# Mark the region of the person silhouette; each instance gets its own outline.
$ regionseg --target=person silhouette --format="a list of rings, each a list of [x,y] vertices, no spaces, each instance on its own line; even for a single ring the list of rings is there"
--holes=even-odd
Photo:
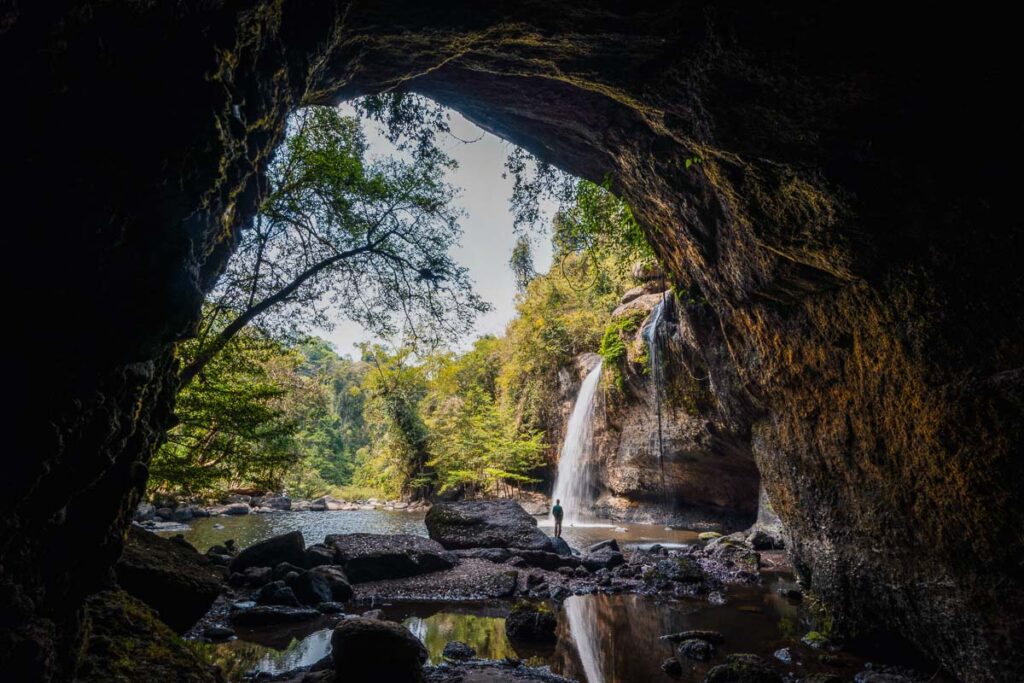
[[[561,537],[562,523],[564,512],[559,499],[556,499],[555,504],[552,509],[552,513],[555,523],[554,535],[557,537]]]

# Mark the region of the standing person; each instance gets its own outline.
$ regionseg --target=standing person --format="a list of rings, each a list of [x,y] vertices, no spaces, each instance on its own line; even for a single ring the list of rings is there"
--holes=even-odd
[[[555,521],[555,526],[554,535],[557,537],[561,537],[562,523],[564,512],[560,504],[560,500],[556,498],[555,504],[552,509],[552,514]]]

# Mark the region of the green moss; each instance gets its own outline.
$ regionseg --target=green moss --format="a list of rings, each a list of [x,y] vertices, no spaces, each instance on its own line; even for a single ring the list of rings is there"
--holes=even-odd
[[[194,651],[144,604],[122,591],[105,591],[90,597],[87,603],[87,639],[80,662],[77,680],[83,683],[95,682],[174,681],[185,683],[213,683],[218,680],[213,670],[199,659]]]

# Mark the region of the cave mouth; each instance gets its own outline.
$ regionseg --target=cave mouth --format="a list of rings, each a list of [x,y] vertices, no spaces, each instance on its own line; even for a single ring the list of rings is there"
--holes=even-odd
[[[77,665],[84,598],[106,583],[147,475],[149,456],[173,421],[174,343],[190,334],[202,300],[234,245],[231,236],[255,211],[260,171],[294,108],[408,84],[575,174],[598,181],[611,174],[675,277],[709,302],[689,327],[715,382],[724,411],[739,433],[749,434],[763,483],[795,541],[793,551],[836,624],[851,631],[883,625],[899,631],[963,680],[1020,680],[1022,630],[1020,461],[1022,330],[1021,234],[1011,183],[1018,144],[1003,66],[1014,63],[1001,27],[966,16],[889,14],[885,23],[860,8],[739,8],[701,3],[626,9],[572,4],[430,8],[354,5],[343,16],[335,5],[263,4],[239,12],[211,5],[193,13],[179,6],[35,5],[4,13],[0,26],[7,93],[30,106],[13,107],[4,186],[23,210],[25,228],[11,233],[13,313],[37,362],[14,364],[12,394],[22,396],[13,419],[20,451],[1,482],[1,660],[26,680],[67,680]],[[960,157],[935,141],[971,130],[970,172],[949,172]],[[685,173],[695,155],[704,159],[699,173]],[[975,50],[948,49],[981,37]],[[971,107],[949,107],[950,91]]]

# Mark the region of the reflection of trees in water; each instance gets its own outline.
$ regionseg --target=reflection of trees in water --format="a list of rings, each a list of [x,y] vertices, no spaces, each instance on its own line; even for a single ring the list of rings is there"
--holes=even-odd
[[[432,663],[437,663],[443,660],[441,653],[446,643],[455,640],[464,642],[476,650],[479,657],[491,659],[516,658],[520,657],[507,638],[504,628],[504,618],[454,613],[440,613],[427,617],[411,617],[403,623],[426,645]]]
[[[332,631],[328,629],[316,632],[303,639],[293,639],[285,648],[280,650],[255,643],[239,640],[218,644],[209,644],[196,641],[189,641],[203,659],[209,663],[220,667],[227,681],[241,681],[244,675],[254,671],[273,673],[280,673],[302,666],[313,664],[327,654],[330,648],[330,639]]]

